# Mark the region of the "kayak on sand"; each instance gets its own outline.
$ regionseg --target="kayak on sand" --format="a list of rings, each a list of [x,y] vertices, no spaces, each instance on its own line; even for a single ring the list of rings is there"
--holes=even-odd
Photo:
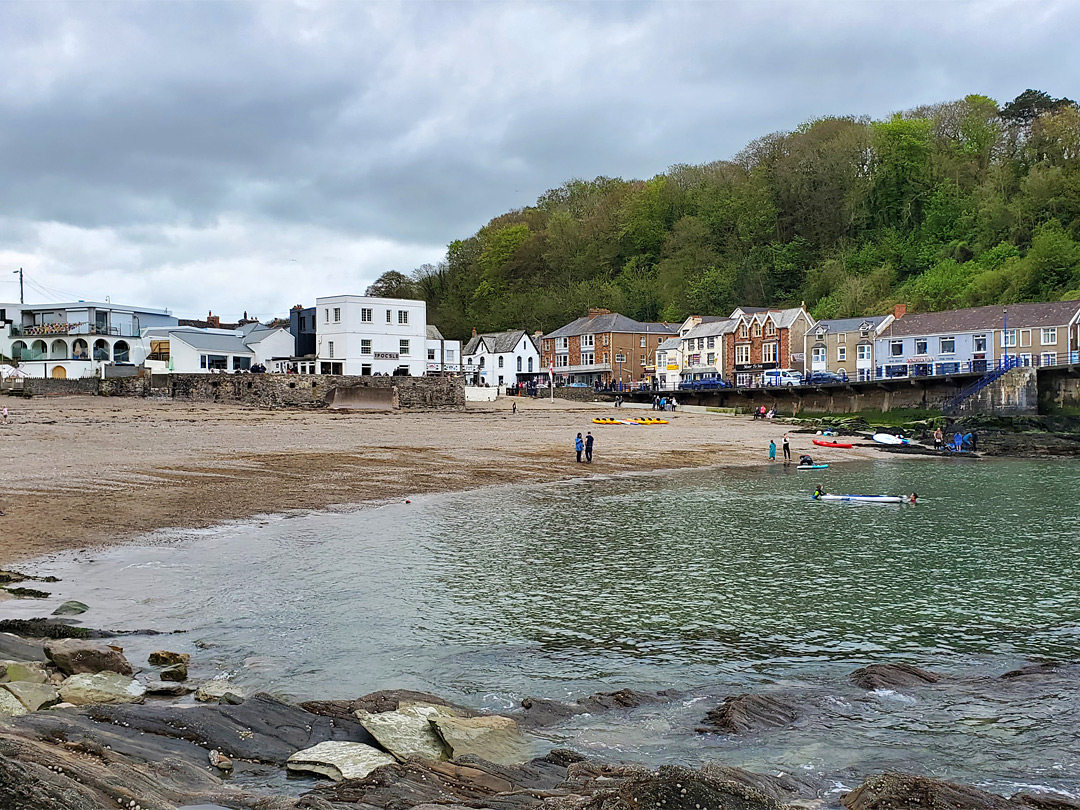
[[[910,440],[900,436],[896,436],[892,434],[884,433],[877,433],[872,436],[874,441],[882,444],[893,445],[906,445],[910,444]]]
[[[853,447],[853,443],[848,443],[815,439],[811,442],[815,445],[826,447],[843,448],[847,448],[849,449]]]

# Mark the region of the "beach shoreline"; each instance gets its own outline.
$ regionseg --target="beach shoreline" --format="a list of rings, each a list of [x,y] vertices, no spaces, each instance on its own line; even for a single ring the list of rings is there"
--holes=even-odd
[[[457,411],[374,413],[321,410],[270,410],[221,404],[167,402],[83,396],[10,401],[11,421],[0,430],[0,463],[5,471],[0,496],[0,565],[16,563],[58,551],[115,544],[167,529],[198,529],[266,514],[376,505],[416,495],[468,490],[499,484],[545,483],[588,476],[719,466],[766,466],[769,439],[779,442],[788,425],[714,414],[668,413],[669,425],[644,427],[594,425],[592,418],[613,414],[610,404],[518,399],[519,413],[512,413],[513,397]],[[830,463],[879,457],[872,448],[837,449],[813,447],[808,434],[792,432],[792,455],[807,452]],[[573,437],[590,429],[597,438],[595,462],[587,467],[574,461]],[[653,412],[627,409],[620,416],[648,415]]]

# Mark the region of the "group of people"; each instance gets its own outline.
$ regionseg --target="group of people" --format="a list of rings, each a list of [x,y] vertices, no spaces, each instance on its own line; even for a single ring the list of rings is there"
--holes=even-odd
[[[791,452],[789,438],[787,433],[784,433],[782,441],[783,451],[783,455],[785,463],[790,463],[791,459]],[[777,446],[775,440],[770,440],[769,451],[769,461],[776,461]]]
[[[677,402],[674,396],[668,397],[664,397],[654,396],[652,407],[653,410],[664,411],[675,411],[677,407]]]
[[[776,408],[768,409],[763,405],[754,410],[753,419],[773,419],[776,414]]]
[[[576,437],[575,443],[576,457],[576,461],[581,464],[583,460],[582,453],[585,452],[584,463],[592,463],[593,455],[594,437],[589,431],[583,439],[582,434],[579,432]]]
[[[963,452],[966,448],[973,452],[977,452],[977,433],[973,431],[967,434],[963,434],[959,432],[954,433],[951,441],[947,445],[945,441],[944,431],[940,427],[935,430],[933,437],[935,450],[939,450],[946,449],[955,452]]]

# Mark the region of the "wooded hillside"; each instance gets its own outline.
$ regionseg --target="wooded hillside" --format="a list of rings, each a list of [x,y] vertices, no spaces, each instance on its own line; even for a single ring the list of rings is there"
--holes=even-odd
[[[571,180],[543,195],[533,206],[499,215],[474,235],[451,244],[444,262],[419,268],[410,275],[388,272],[371,289],[372,294],[415,295],[429,302],[429,317],[448,337],[465,338],[470,332],[514,328],[549,331],[598,305],[641,320],[679,321],[689,314],[726,314],[736,305],[806,305],[818,319],[880,313],[902,300],[913,311],[1080,296],[1080,109],[1075,102],[1030,89],[1003,107],[985,96],[920,107],[878,122],[863,118],[824,118],[753,141],[731,160],[699,165],[677,165],[650,180]]]

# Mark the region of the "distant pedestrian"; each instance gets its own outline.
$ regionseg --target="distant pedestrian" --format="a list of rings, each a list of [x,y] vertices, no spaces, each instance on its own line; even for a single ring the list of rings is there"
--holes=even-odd
[[[769,461],[776,461],[776,444],[774,440],[770,440],[769,451]]]
[[[675,397],[673,396],[671,399],[671,411],[673,412],[676,410],[677,406],[677,402]]]
[[[934,443],[934,450],[941,450],[944,442],[944,438],[942,429],[939,426],[935,431],[933,435]]]
[[[2,410],[2,421],[4,424],[8,424],[8,409],[5,405]]]
[[[970,435],[971,437],[971,452],[977,452],[977,440],[978,442],[977,432],[973,430]]]
[[[593,454],[594,438],[590,431],[588,432],[585,441],[585,459],[586,463],[592,463]]]
[[[516,414],[518,409],[517,403],[516,401],[512,403],[512,414]]]
[[[784,433],[782,441],[784,459],[786,463],[790,463],[791,459],[791,453],[788,434]]]
[[[576,455],[576,461],[581,464],[582,461],[582,454],[584,447],[584,443],[581,432],[579,432],[576,437],[575,445]]]

